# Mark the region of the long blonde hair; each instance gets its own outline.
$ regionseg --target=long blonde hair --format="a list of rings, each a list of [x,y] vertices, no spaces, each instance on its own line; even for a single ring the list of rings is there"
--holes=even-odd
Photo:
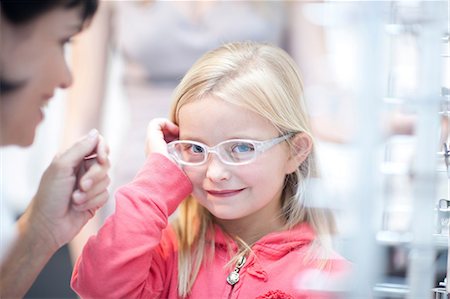
[[[174,100],[171,112],[171,120],[178,125],[180,108],[185,104],[211,96],[255,112],[270,121],[280,133],[295,132],[302,132],[311,136],[311,131],[303,96],[303,84],[295,63],[285,51],[272,45],[249,42],[228,43],[207,53],[196,62],[183,78],[174,93]],[[206,254],[214,251],[214,243],[210,244],[206,237],[214,222],[210,213],[191,196],[180,204],[178,217],[173,224],[179,241],[178,266],[179,295],[184,298],[189,294]],[[304,185],[307,179],[316,175],[315,155],[313,150],[306,159],[295,172],[286,176],[282,197],[282,214],[285,218],[285,229],[289,229],[302,222],[308,222],[320,237],[331,235],[329,217],[320,209],[309,208],[303,195]],[[241,243],[241,250],[235,256],[248,252],[251,247]]]

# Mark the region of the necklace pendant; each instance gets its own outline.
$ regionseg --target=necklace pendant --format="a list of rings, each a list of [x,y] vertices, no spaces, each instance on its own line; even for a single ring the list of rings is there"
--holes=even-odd
[[[246,260],[245,256],[241,256],[238,261],[235,268],[227,277],[227,283],[233,286],[238,282],[240,277],[239,272],[240,270],[244,265],[246,261]]]
[[[228,276],[226,280],[227,280],[227,283],[233,286],[235,284],[239,281],[239,273],[235,271],[231,272]]]

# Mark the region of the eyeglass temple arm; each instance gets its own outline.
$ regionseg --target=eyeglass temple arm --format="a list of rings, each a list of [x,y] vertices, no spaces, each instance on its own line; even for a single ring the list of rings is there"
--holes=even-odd
[[[274,139],[263,142],[262,143],[259,150],[264,151],[281,142],[290,138],[295,134],[293,133],[288,133],[286,134],[281,136]]]

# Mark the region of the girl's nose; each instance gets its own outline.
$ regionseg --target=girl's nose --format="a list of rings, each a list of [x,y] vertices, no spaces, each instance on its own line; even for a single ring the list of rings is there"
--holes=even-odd
[[[219,158],[216,154],[210,154],[207,162],[207,170],[206,174],[207,178],[211,180],[212,181],[217,181],[215,182],[227,180],[230,178],[230,173],[226,165],[221,162]]]

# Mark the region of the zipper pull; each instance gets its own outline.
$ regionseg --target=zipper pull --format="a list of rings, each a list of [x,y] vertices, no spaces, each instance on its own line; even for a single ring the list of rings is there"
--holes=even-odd
[[[245,256],[241,256],[238,261],[235,268],[227,277],[227,283],[231,285],[232,286],[236,284],[239,280],[239,272],[241,268],[242,268],[246,261],[246,260]]]

